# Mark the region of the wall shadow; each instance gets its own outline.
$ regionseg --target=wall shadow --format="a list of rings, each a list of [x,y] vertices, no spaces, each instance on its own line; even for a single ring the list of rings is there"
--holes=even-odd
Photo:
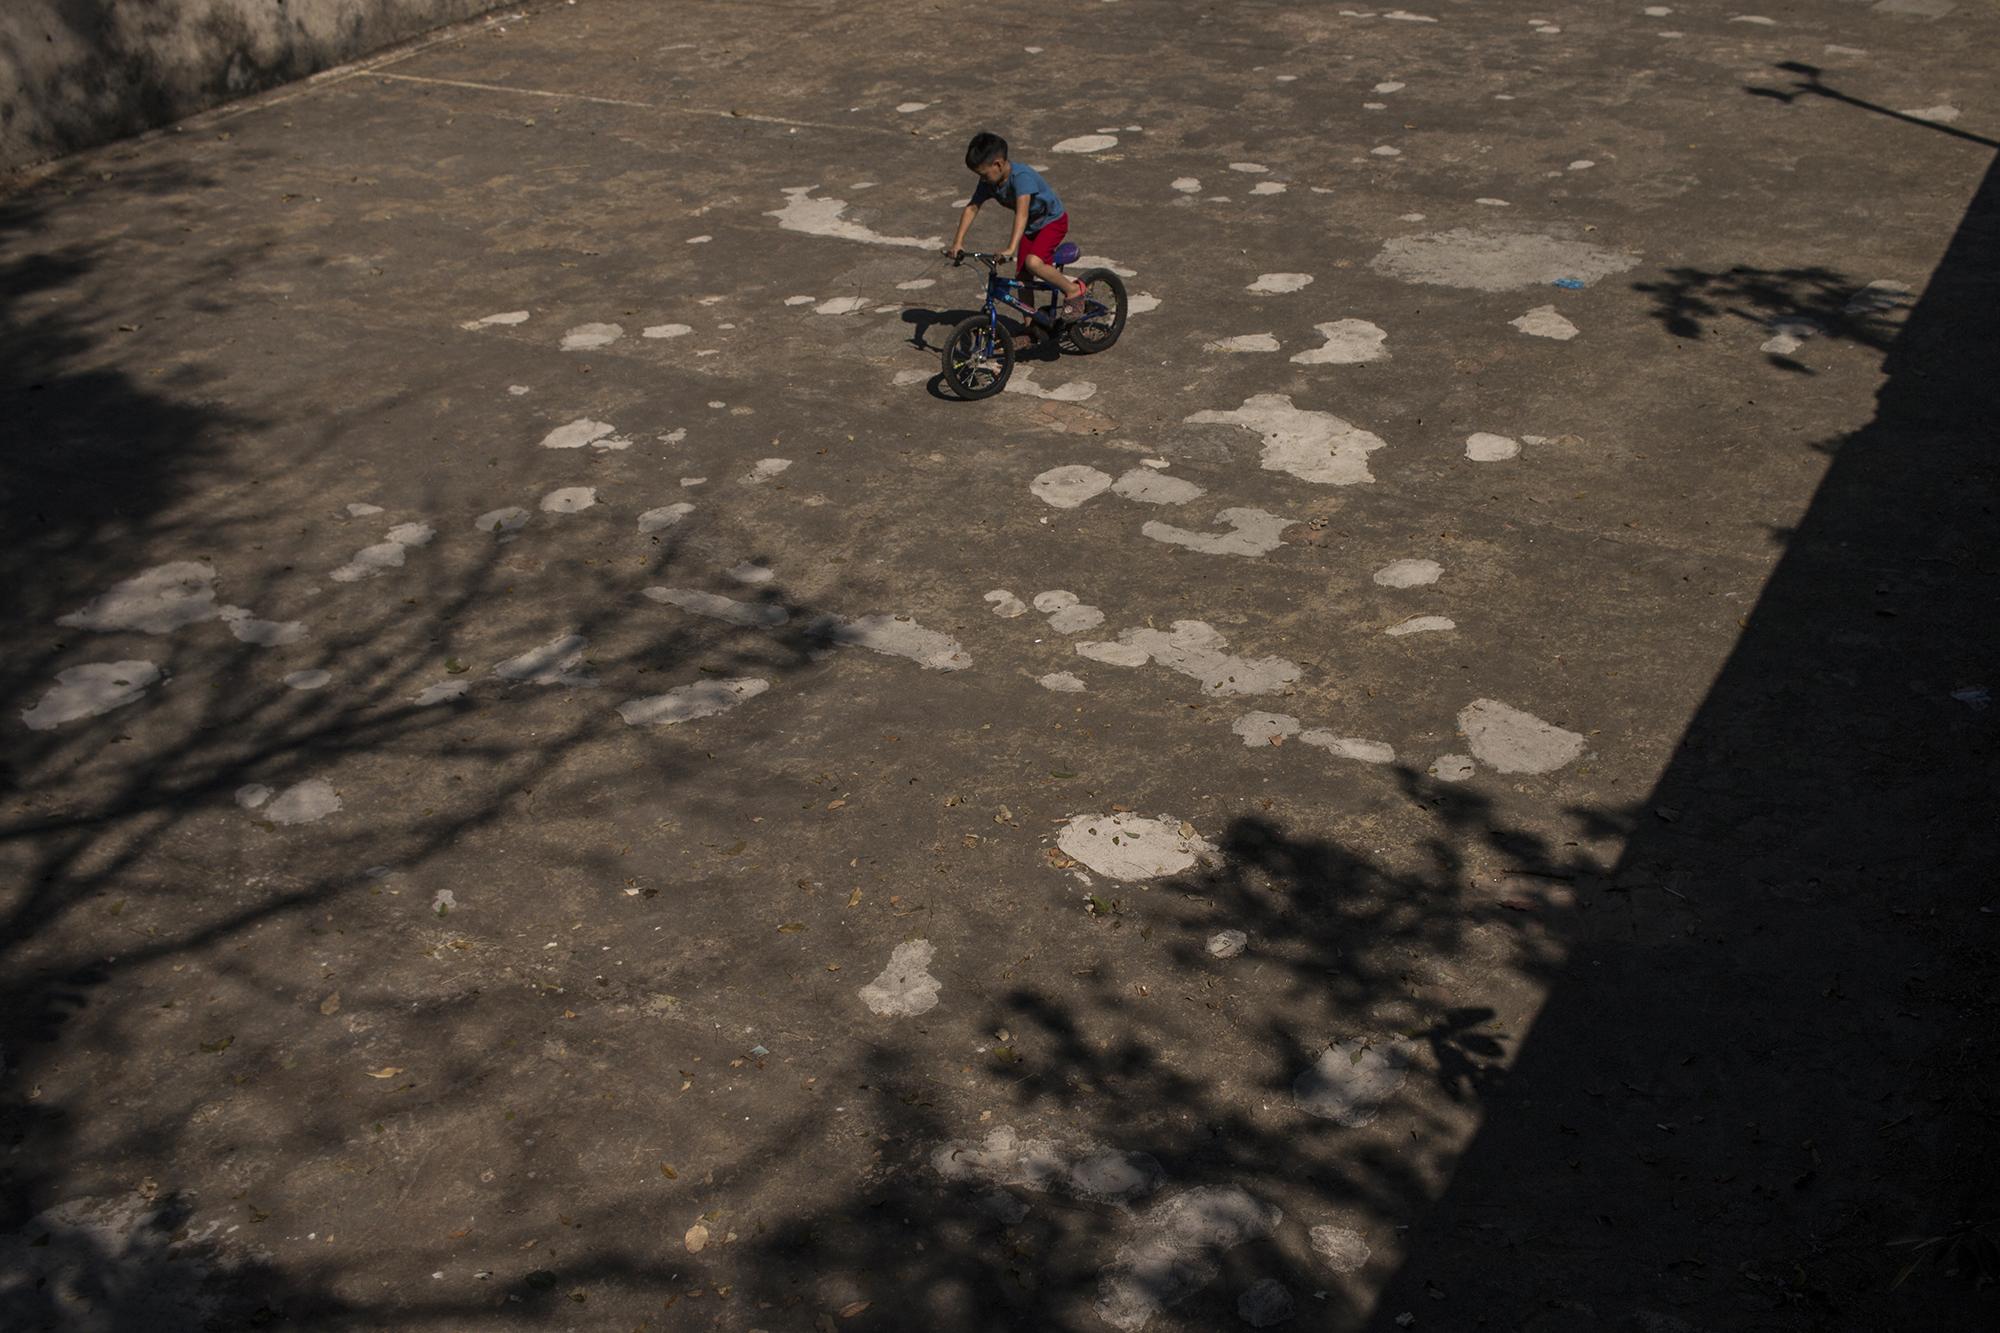
[[[1615,878],[1569,942],[1573,955],[1443,1200],[1419,1217],[1404,1266],[1369,1325],[1389,1330],[1400,1313],[1461,1318],[1471,1302],[1487,1326],[1546,1330],[1876,1328],[1943,1331],[1981,1326],[2000,1310],[1963,1248],[1896,1281],[1914,1251],[1898,1239],[1997,1233],[1996,1076],[1994,897],[2000,862],[1986,828],[1999,769],[1987,692],[2000,656],[1994,525],[2000,425],[2000,165],[1989,169],[1943,258],[1900,329],[1846,324],[1848,335],[1888,350],[1876,417],[1856,433],[1817,444],[1833,461],[1726,665],[1637,821]],[[1650,285],[1669,331],[1729,314],[1732,300],[1760,312],[1818,312],[1838,332],[1840,299],[1855,288],[1826,274],[1733,270]]]

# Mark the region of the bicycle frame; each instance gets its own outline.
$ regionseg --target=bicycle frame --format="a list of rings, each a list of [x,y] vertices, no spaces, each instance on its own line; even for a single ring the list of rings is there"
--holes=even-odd
[[[1035,292],[1061,293],[1054,285],[1037,279],[1003,276],[998,265],[989,263],[989,274],[983,309],[996,336],[999,332],[999,307],[1004,306],[1025,316],[1033,328],[1044,328],[1049,312],[1033,305]]]

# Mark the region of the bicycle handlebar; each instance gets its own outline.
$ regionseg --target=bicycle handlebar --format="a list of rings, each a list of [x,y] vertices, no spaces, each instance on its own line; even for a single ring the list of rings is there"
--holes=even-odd
[[[955,256],[946,250],[947,257],[951,257],[955,266],[962,264],[967,259],[972,259],[983,263],[990,268],[997,267],[1002,261],[998,255],[988,253],[968,251],[959,251]]]

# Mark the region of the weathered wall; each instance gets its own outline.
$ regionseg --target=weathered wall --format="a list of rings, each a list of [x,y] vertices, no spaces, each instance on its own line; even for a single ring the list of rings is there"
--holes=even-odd
[[[496,0],[0,0],[0,173],[166,123],[212,105],[306,75],[496,6]]]

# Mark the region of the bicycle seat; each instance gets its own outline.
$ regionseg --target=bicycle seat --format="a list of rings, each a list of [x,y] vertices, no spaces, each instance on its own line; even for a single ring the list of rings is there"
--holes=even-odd
[[[1080,256],[1080,249],[1075,243],[1066,241],[1057,246],[1053,253],[1052,262],[1057,267],[1062,267],[1077,261]]]

